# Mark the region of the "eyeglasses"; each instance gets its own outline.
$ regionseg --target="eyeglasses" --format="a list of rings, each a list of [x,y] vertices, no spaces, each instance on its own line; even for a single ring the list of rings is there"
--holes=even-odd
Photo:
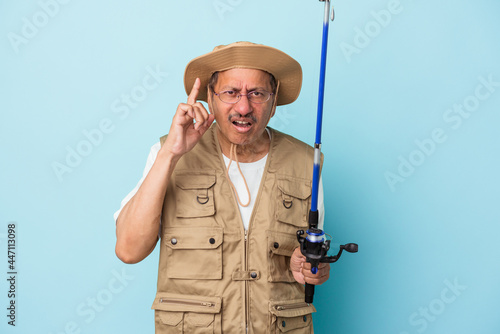
[[[260,104],[261,103],[267,102],[274,93],[271,93],[264,90],[255,90],[251,91],[246,94],[242,94],[234,90],[223,91],[218,93],[214,93],[222,102],[230,104],[235,104],[240,101],[242,95],[246,95],[249,101]]]

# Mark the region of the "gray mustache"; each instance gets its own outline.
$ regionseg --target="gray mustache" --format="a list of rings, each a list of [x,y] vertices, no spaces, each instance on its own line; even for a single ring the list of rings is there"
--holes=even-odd
[[[257,120],[253,114],[251,114],[243,116],[239,114],[231,114],[233,115],[229,115],[228,120],[231,122],[233,122],[233,118],[237,118],[235,120],[243,121],[248,120],[246,121],[251,121],[252,123],[256,123],[257,121]]]

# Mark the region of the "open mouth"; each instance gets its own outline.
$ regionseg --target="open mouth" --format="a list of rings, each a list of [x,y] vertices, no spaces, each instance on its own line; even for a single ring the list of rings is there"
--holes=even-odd
[[[234,114],[229,116],[228,120],[233,126],[235,130],[241,133],[245,133],[251,130],[256,123],[257,123],[257,119],[251,114],[244,116],[238,114]]]
[[[247,128],[251,126],[252,124],[252,123],[247,121],[243,121],[237,120],[239,121],[235,121],[231,122],[237,127],[240,127]]]

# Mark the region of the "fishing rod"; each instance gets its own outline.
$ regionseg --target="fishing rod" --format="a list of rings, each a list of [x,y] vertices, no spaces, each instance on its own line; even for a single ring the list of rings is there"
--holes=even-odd
[[[309,228],[306,233],[302,230],[297,231],[297,238],[300,244],[301,253],[306,257],[306,261],[311,264],[311,272],[315,275],[318,271],[319,263],[334,263],[339,259],[343,251],[354,253],[358,251],[358,245],[354,243],[350,243],[345,245],[341,245],[338,254],[334,256],[327,256],[327,253],[330,248],[330,240],[325,240],[325,232],[318,228],[318,220],[319,214],[317,206],[319,189],[321,156],[321,138],[323,111],[327,47],[330,11],[330,0],[320,0],[318,1],[325,2],[321,56],[320,73],[317,114],[316,137],[314,147],[314,157],[311,206],[308,219]],[[314,285],[306,283],[305,288],[305,302],[309,304],[313,302],[314,290]],[[332,8],[331,20],[334,21],[334,9]]]

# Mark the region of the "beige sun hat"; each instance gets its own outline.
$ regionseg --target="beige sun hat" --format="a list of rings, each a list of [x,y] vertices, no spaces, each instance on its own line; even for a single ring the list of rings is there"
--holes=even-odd
[[[211,76],[214,72],[227,70],[235,68],[247,68],[263,70],[272,74],[279,83],[279,89],[277,105],[283,105],[291,103],[295,101],[300,93],[302,81],[302,70],[300,64],[294,59],[285,53],[277,49],[268,46],[246,42],[237,42],[226,45],[221,45],[214,48],[212,52],[200,56],[190,61],[186,67],[184,77],[185,92],[189,95],[196,78],[200,78],[201,82],[201,88],[197,99],[207,102],[207,86]]]

